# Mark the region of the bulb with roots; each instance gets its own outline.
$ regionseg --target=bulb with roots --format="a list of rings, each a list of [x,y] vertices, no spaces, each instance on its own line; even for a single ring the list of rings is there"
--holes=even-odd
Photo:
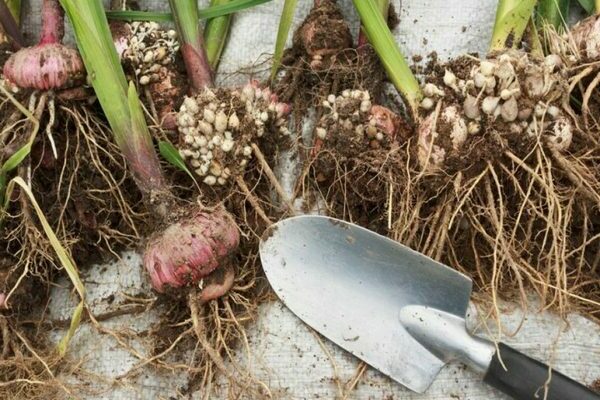
[[[562,108],[568,94],[565,68],[561,58],[553,54],[543,58],[537,58],[521,51],[509,50],[494,54],[483,60],[463,59],[446,64],[444,73],[428,77],[423,89],[425,97],[421,104],[421,122],[418,128],[418,160],[422,169],[429,172],[441,171],[449,157],[464,158],[464,151],[472,143],[490,139],[498,144],[521,136],[523,142],[530,138],[538,138],[557,151],[567,151],[572,141],[572,122],[569,116]]]
[[[192,211],[175,223],[171,224],[164,230],[153,235],[149,240],[144,251],[143,260],[144,266],[150,276],[154,289],[160,293],[194,285],[199,285],[217,269],[224,268],[223,278],[210,281],[206,288],[205,298],[214,298],[224,294],[233,282],[232,274],[229,267],[240,240],[239,230],[232,216],[222,208],[212,212],[197,210]]]
[[[349,28],[344,18],[335,2],[331,0],[324,0],[316,2],[314,8],[309,16],[295,34],[294,41],[297,46],[305,51],[310,60],[310,66],[314,69],[322,69],[326,68],[328,64],[327,60],[344,50],[352,47],[352,36]]]
[[[19,88],[40,90],[44,91],[51,90],[57,90],[71,87],[81,83],[85,76],[85,69],[81,58],[76,50],[66,47],[60,43],[64,35],[64,13],[57,0],[44,0],[42,4],[42,30],[40,42],[35,46],[21,49],[15,53],[6,61],[3,71],[5,79],[11,84]]]

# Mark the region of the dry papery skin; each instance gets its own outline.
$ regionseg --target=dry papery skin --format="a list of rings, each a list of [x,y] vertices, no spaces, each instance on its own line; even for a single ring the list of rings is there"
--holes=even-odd
[[[425,98],[422,103],[422,121],[415,137],[410,142],[411,163],[407,165],[407,181],[399,186],[389,211],[394,221],[390,234],[395,239],[471,275],[478,289],[491,293],[494,306],[498,297],[521,293],[520,300],[525,301],[525,288],[533,288],[541,297],[544,304],[565,312],[574,309],[584,310],[597,319],[600,292],[598,276],[600,187],[596,139],[591,138],[587,131],[579,129],[579,121],[568,106],[570,75],[563,59],[555,54],[541,59],[513,50],[489,56],[485,61],[466,56],[432,68],[424,86]]]

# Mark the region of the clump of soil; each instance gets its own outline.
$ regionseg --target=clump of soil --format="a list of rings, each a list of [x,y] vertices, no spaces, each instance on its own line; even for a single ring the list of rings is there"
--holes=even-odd
[[[359,49],[355,48],[350,30],[336,2],[332,0],[324,0],[315,5],[303,23],[294,34],[293,46],[285,52],[282,62],[283,68],[283,77],[277,84],[275,90],[282,101],[292,104],[295,115],[302,116],[309,107],[318,105],[320,100],[332,93],[337,93],[344,89],[361,89],[369,91],[377,100],[382,91],[382,84],[385,74],[375,54],[368,45]]]
[[[406,161],[406,154],[401,148],[401,144],[411,135],[411,129],[404,120],[386,108],[372,103],[372,96],[367,90],[342,90],[338,96],[331,94],[322,101],[320,110],[321,117],[316,123],[314,143],[303,176],[302,187],[310,189],[304,194],[307,201],[306,206],[314,208],[325,207],[328,215],[346,218],[383,233],[388,225],[386,215],[390,205],[389,200],[400,177],[397,171],[401,170]]]

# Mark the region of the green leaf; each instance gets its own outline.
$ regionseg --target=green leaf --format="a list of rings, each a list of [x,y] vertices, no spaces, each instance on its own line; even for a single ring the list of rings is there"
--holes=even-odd
[[[274,80],[281,64],[283,54],[295,12],[297,4],[297,0],[285,0],[285,2],[279,24],[272,66],[270,79]]]
[[[185,172],[197,183],[194,176],[187,166],[184,160],[179,153],[178,149],[171,143],[167,141],[159,141],[159,151],[162,157],[171,164],[177,168]]]
[[[353,0],[354,5],[359,14],[366,34],[370,42],[374,48],[387,72],[388,76],[397,89],[403,96],[410,108],[413,116],[417,115],[419,101],[422,97],[421,89],[418,82],[401,52],[389,28],[380,11],[379,6],[374,0]]]
[[[135,86],[133,82],[130,81],[128,91],[128,100],[129,112],[131,119],[131,131],[136,133],[133,135],[139,140],[132,140],[135,144],[140,146],[140,148],[135,148],[134,152],[138,154],[152,147],[153,145],[152,139],[145,119],[141,103]]]
[[[536,10],[536,18],[537,26],[541,29],[547,24],[551,25],[559,31],[564,31],[567,25],[570,4],[570,0],[539,0]]]
[[[57,346],[57,350],[61,358],[66,354],[70,341],[79,327],[85,306],[85,302],[82,300],[75,309],[73,314],[71,318],[71,321],[69,329],[63,338],[62,338]]]
[[[38,133],[40,124],[33,114],[32,114],[5,89],[4,85],[0,85],[0,89],[9,100],[27,117],[28,121],[32,126],[31,133],[28,141],[25,145],[10,156],[0,168],[0,206],[3,206],[5,202],[5,193],[7,177],[8,173],[18,167],[23,160],[30,154],[33,143]],[[0,213],[4,211],[4,208],[1,208]],[[0,214],[0,223],[2,218]]]
[[[21,15],[22,7],[22,0],[4,0],[11,12],[17,23],[18,24],[20,24]]]
[[[97,0],[80,1],[76,0],[60,0],[70,20],[74,30],[78,47],[85,64],[89,78],[95,90],[97,96],[112,129],[117,144],[121,147],[125,145],[131,128],[128,101],[128,84],[116,51],[104,12],[101,1]]]
[[[116,50],[101,0],[60,0],[71,22],[77,43],[90,80],[110,126],[117,144],[125,157],[139,187],[144,192],[165,190],[159,162],[135,89],[131,89],[128,83]]]
[[[198,14],[198,19],[208,19],[228,15],[249,8],[268,2],[273,0],[231,0],[229,3],[213,6],[200,10]],[[117,20],[136,21],[154,21],[158,22],[167,21],[173,21],[173,17],[171,13],[150,12],[138,11],[107,11],[106,13],[109,19]]]
[[[9,182],[7,190],[6,203],[10,197],[15,186],[19,186],[28,197],[33,207],[43,229],[52,247],[56,254],[61,265],[66,272],[74,286],[81,299],[80,305],[76,308],[72,317],[70,328],[66,335],[60,342],[58,346],[59,355],[63,356],[66,352],[68,344],[74,333],[78,327],[80,322],[85,300],[85,287],[79,276],[79,272],[74,261],[57,237],[36,200],[30,188],[24,180],[20,177],[16,177]]]
[[[494,51],[501,50],[508,48],[516,48],[521,41],[526,28],[532,16],[537,0],[500,0],[497,10],[496,16],[496,20],[493,32],[490,50]]]
[[[596,7],[597,7],[594,0],[578,0],[578,2],[582,8],[584,8],[586,12],[590,15],[594,14],[596,11]]]
[[[209,19],[206,23],[204,30],[205,50],[212,69],[216,70],[220,60],[222,52],[226,43],[232,19],[232,14],[228,15]],[[211,0],[211,6],[221,5],[229,2],[232,0]]]
[[[17,151],[13,154],[9,158],[2,166],[0,169],[0,174],[6,174],[11,171],[18,167],[19,164],[29,155],[31,151],[32,145],[31,143],[27,143]]]

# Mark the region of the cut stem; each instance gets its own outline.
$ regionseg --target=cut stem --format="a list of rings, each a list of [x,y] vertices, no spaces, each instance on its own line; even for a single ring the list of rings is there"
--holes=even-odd
[[[168,187],[163,177],[158,158],[146,123],[135,87],[128,84],[115,48],[101,0],[61,0],[73,27],[78,47],[87,69],[87,73],[112,130],[116,142],[126,159],[138,186],[143,193],[150,198],[168,193]]]
[[[492,36],[490,51],[498,51],[510,48],[516,48],[520,43],[526,28],[532,16],[537,0],[500,0],[497,9],[495,24]]]
[[[418,106],[422,97],[422,93],[418,82],[401,52],[381,12],[378,4],[373,0],[353,0],[354,5],[359,14],[366,34],[370,42],[373,46],[387,72],[388,76],[397,89],[403,96],[405,100],[408,104],[414,117],[418,116]]]
[[[209,61],[204,46],[204,41],[199,24],[198,5],[196,0],[169,0],[169,2],[179,35],[181,46],[181,50],[188,75],[193,88],[197,91],[203,90],[206,87],[213,86],[213,76]]]
[[[60,6],[58,0],[43,0],[41,13],[42,21],[42,27],[40,40],[40,44],[46,44],[61,43],[64,36],[64,13]]]
[[[204,32],[205,48],[208,61],[213,71],[217,69],[227,38],[231,24],[232,19],[232,15],[225,16],[214,18],[207,21]],[[211,7],[228,3],[231,0],[212,0],[210,4]]]

